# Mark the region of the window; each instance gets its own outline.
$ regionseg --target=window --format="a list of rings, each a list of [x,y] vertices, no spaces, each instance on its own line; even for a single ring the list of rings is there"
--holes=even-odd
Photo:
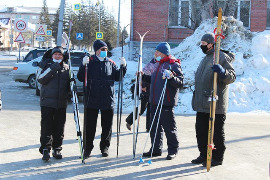
[[[169,26],[174,26],[187,27],[191,25],[191,17],[193,20],[193,17],[191,11],[191,4],[189,0],[170,0],[170,4],[169,19]],[[199,13],[199,5],[198,1],[196,1],[194,2],[195,8],[195,14]]]
[[[195,27],[199,25],[201,21],[200,13],[201,5],[201,1],[197,0],[170,0],[169,15],[169,26],[188,27]],[[243,22],[244,27],[250,28],[250,16],[251,0],[236,0],[236,4],[237,3],[234,15],[235,18]],[[224,10],[226,5],[226,0],[219,0],[215,1],[217,7],[222,7]],[[270,0],[268,0],[268,11],[267,18],[268,16],[267,22],[268,26],[266,27],[270,27]]]
[[[270,1],[267,1],[267,20],[266,25],[267,29],[270,29]]]
[[[37,19],[37,16],[32,16],[32,19],[35,20]]]
[[[16,19],[19,18],[21,18],[21,16],[22,15],[18,14],[16,15]]]
[[[238,4],[238,13],[239,17],[238,15],[237,19],[243,22],[244,27],[248,27],[249,29],[250,25],[250,1],[240,1]]]
[[[24,19],[30,19],[30,16],[28,15],[24,15]]]

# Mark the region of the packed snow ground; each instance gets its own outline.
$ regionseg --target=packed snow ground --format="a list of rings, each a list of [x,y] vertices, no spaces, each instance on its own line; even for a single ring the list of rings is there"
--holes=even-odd
[[[235,53],[236,57],[233,63],[237,76],[236,81],[228,87],[230,91],[229,98],[229,112],[262,112],[260,111],[270,112],[270,31],[268,30],[257,33],[252,33],[244,28],[242,22],[238,21],[230,17],[225,19],[225,28],[223,25],[223,30],[225,37],[221,44],[221,48]],[[196,30],[193,35],[187,38],[175,48],[171,50],[171,54],[180,59],[185,78],[184,81],[186,88],[180,91],[179,100],[178,106],[174,109],[176,114],[194,114],[191,105],[192,93],[192,89],[194,89],[194,81],[195,73],[200,61],[202,60],[205,55],[202,52],[199,46],[201,37],[208,32],[213,32],[216,25],[216,19],[212,19],[204,22]],[[124,108],[132,110],[131,94],[129,89],[131,85],[131,79],[134,78],[137,67],[137,58],[133,61],[128,61],[128,70],[125,79],[125,93]],[[117,62],[121,53],[121,48],[116,48],[112,50],[113,55],[111,58]],[[129,52],[128,46],[124,46],[124,56],[128,58]],[[150,53],[154,54],[154,51],[150,52],[147,49],[145,53]],[[151,61],[149,60],[143,59],[144,63]]]

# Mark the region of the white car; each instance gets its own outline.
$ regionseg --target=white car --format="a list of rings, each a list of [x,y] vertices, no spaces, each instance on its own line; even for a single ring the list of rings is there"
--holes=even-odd
[[[14,80],[17,82],[21,82],[28,83],[30,88],[36,89],[36,75],[35,75],[37,68],[32,66],[33,62],[40,62],[42,58],[42,56],[41,56],[27,62],[22,61],[24,62],[15,63],[13,70],[10,75],[12,75]]]
[[[79,70],[80,65],[82,64],[82,60],[86,53],[83,51],[72,51],[70,52],[71,60],[71,64],[74,75],[75,81],[76,81],[77,91],[77,95],[79,96],[83,96],[83,82],[80,82],[77,78],[77,74]],[[37,86],[36,87],[36,95],[39,96],[40,94],[40,89],[41,87],[40,82],[39,84],[37,80],[36,82]],[[39,76],[37,75],[41,72],[41,68],[37,68],[39,69],[36,69],[36,73],[35,76]],[[33,66],[38,66],[38,62],[36,65],[34,62]]]

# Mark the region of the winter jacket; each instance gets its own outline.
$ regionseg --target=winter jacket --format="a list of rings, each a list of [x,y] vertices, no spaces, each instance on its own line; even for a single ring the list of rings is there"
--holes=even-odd
[[[109,109],[113,109],[114,105],[114,83],[115,81],[119,81],[120,76],[120,72],[114,61],[106,57],[104,61],[100,61],[96,55],[92,55],[90,58],[88,66],[87,77],[87,93],[86,97],[87,99],[86,104],[87,102],[87,108],[99,109],[104,110]],[[78,80],[85,83],[85,66],[81,65],[81,66],[77,75]],[[125,75],[126,71],[126,67],[124,67],[123,70],[123,76]]]
[[[197,69],[195,76],[195,91],[193,92],[192,105],[193,110],[199,112],[210,113],[210,104],[209,97],[211,97],[211,92],[213,88],[213,70],[212,70],[214,54],[214,49],[211,49],[200,63]],[[232,58],[225,53],[220,51],[219,63],[225,70],[225,77],[223,78],[218,76],[217,87],[217,94],[218,98],[216,106],[216,114],[224,114],[227,112],[228,104],[228,84],[233,83],[236,78],[234,69],[232,65]]]
[[[180,60],[177,59],[170,55],[166,57],[155,63],[155,69],[152,73],[151,76],[143,74],[143,81],[145,81],[149,83],[151,83],[150,88],[150,95],[149,102],[153,105],[157,105],[159,101],[161,94],[163,88],[165,83],[165,79],[162,78],[164,70],[169,69],[173,72],[174,76],[174,77],[168,80],[164,99],[163,104],[164,106],[168,106],[172,107],[176,105],[177,105],[179,88],[183,87],[183,79],[184,79],[180,63]]]
[[[41,84],[40,101],[40,106],[56,108],[66,108],[70,90],[70,86],[69,69],[68,65],[64,62],[60,64],[61,68],[60,70],[53,70],[49,67],[55,62],[50,58],[46,58],[41,60],[40,67],[42,69],[41,73],[37,75],[37,79],[40,84]]]

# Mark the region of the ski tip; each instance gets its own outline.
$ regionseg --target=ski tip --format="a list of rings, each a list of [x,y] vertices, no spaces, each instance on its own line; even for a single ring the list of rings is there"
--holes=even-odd
[[[151,163],[152,165],[152,160],[151,159],[149,160],[148,161],[149,166]]]
[[[144,161],[141,156],[139,162],[139,163],[143,163]]]

